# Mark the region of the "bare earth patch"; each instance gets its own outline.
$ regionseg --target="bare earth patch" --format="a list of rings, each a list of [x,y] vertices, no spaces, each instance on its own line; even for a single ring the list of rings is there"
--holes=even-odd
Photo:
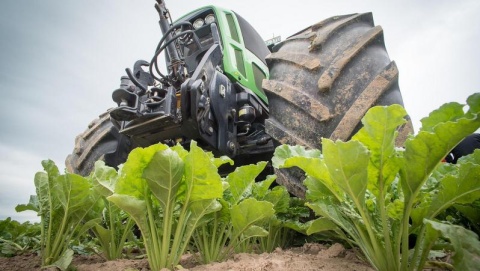
[[[184,255],[181,262],[181,270],[202,271],[224,271],[228,270],[237,271],[276,271],[297,270],[352,271],[369,271],[373,270],[370,266],[359,259],[354,251],[344,249],[342,245],[337,244],[327,247],[320,244],[312,244],[310,243],[298,248],[291,248],[284,250],[278,249],[271,253],[255,254],[250,254],[244,253],[236,254],[230,259],[224,262],[205,265],[200,265],[196,257],[190,254]],[[83,271],[144,271],[149,270],[147,259],[133,260],[119,260],[106,262],[97,256],[76,256],[73,262],[74,270]],[[0,258],[0,270],[18,271],[22,270],[40,270],[40,258],[35,255],[24,255],[11,258]]]

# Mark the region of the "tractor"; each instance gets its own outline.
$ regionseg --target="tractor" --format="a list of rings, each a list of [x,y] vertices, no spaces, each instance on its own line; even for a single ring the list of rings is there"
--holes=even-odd
[[[398,69],[386,52],[382,27],[374,25],[372,13],[354,14],[331,17],[306,28],[276,44],[268,46],[254,28],[236,12],[215,6],[208,6],[197,9],[174,21],[163,0],[156,0],[155,8],[158,13],[162,36],[150,61],[137,60],[120,80],[120,87],[112,92],[112,99],[118,106],[108,110],[90,124],[85,132],[76,137],[74,151],[66,159],[67,170],[86,176],[92,171],[95,161],[102,160],[108,165],[115,167],[125,162],[130,151],[136,147],[145,147],[160,142],[170,145],[181,144],[187,148],[193,139],[204,149],[218,155],[227,155],[235,161],[235,166],[271,159],[276,146],[283,144],[302,145],[309,148],[321,148],[320,139],[324,137],[336,140],[348,140],[361,126],[361,119],[368,109],[376,105],[403,104],[398,82]],[[302,181],[303,176],[294,170],[276,170],[277,182],[287,187],[290,193],[302,197],[305,191]],[[399,145],[413,129],[410,122],[399,130]],[[159,63],[163,55],[166,68],[162,72]],[[225,168],[225,172],[233,169]]]

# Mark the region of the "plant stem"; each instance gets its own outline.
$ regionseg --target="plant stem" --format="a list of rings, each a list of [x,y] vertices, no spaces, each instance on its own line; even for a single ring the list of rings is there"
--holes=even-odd
[[[362,224],[363,225],[358,225],[357,223],[353,223],[354,227],[355,227],[356,233],[354,234],[349,233],[352,237],[357,245],[361,248],[362,251],[364,251],[366,257],[371,264],[375,266],[378,265],[377,260],[375,256],[375,250],[372,245],[374,245],[372,243],[368,241],[369,239],[364,231],[362,227],[366,227]]]
[[[115,222],[113,221],[112,212],[111,213],[112,208],[111,204],[107,201],[106,204],[107,209],[109,218],[109,228],[111,239],[110,243],[108,245],[108,256],[109,260],[111,260],[117,257],[118,257],[118,249],[119,249],[116,243],[115,236],[115,232],[116,228],[115,226]]]
[[[131,231],[131,230],[135,223],[133,219],[129,216],[126,223],[120,242],[117,249],[117,258],[120,258],[122,250],[128,236],[128,235]]]
[[[379,255],[376,253],[382,253],[383,250],[379,245],[376,238],[375,239],[375,234],[373,231],[373,227],[374,223],[372,223],[370,215],[365,210],[366,207],[364,203],[362,204],[361,205],[357,198],[353,198],[353,200],[360,214],[363,219],[370,241],[372,245],[373,252],[372,256],[374,256],[377,265],[380,270],[390,270],[388,269],[384,269],[389,265],[384,262],[389,260],[383,255]],[[367,241],[366,237],[363,241]]]
[[[231,226],[228,226],[228,223],[222,223],[222,224],[219,231],[218,230],[219,236],[216,241],[216,242],[211,245],[215,245],[215,256],[213,260],[215,260],[219,261],[223,260],[225,256],[223,255],[225,251],[224,249],[229,238],[231,234]]]
[[[165,207],[164,205],[163,216],[163,225],[162,229],[163,229],[162,243],[161,245],[162,247],[160,256],[161,262],[160,266],[163,268],[168,266],[168,260],[170,252],[170,244],[172,228],[173,209],[170,202],[169,201]]]
[[[147,227],[148,229],[148,233],[151,238],[151,244],[147,245],[149,240],[145,240],[145,244],[148,258],[152,270],[160,270],[162,265],[161,266],[162,261],[161,257],[159,239],[157,235],[155,223],[154,219],[155,219],[154,213],[152,209],[152,203],[149,197],[151,195],[147,191],[148,187],[145,187],[145,198],[147,209],[147,219],[149,223]],[[149,248],[150,245],[150,250]]]
[[[176,264],[178,260],[188,244],[188,240],[185,240],[185,244],[180,252],[180,247],[183,240],[181,239],[185,237],[185,229],[188,223],[189,217],[188,210],[188,206],[190,202],[190,198],[191,192],[193,188],[193,180],[192,185],[188,187],[184,202],[180,213],[179,218],[173,239],[173,243],[171,249],[172,257],[171,255],[169,264]],[[169,216],[173,217],[173,208]],[[193,234],[194,227],[192,231]],[[171,234],[171,231],[168,233]]]
[[[49,259],[51,255],[51,248],[52,250],[51,243],[51,237],[53,236],[52,232],[53,218],[52,212],[53,214],[53,204],[52,202],[53,198],[51,194],[52,193],[51,188],[50,178],[48,178],[48,192],[49,202],[48,200],[49,206],[49,210],[44,210],[45,213],[45,211],[49,214],[48,218],[48,222],[49,221],[47,234],[43,239],[47,241],[45,245],[45,250],[43,255],[42,253],[42,265],[46,265],[50,264],[50,260]],[[43,226],[42,229],[43,231]]]
[[[413,196],[408,198],[408,200],[405,205],[404,209],[403,220],[403,226],[401,227],[401,231],[399,237],[400,239],[401,237],[401,241],[400,243],[399,241],[399,246],[401,242],[401,268],[400,269],[404,271],[408,270],[409,243],[408,239],[409,233],[409,221],[411,210],[413,205],[413,201],[414,197]]]
[[[64,210],[64,214],[62,220],[60,230],[56,232],[55,240],[54,241],[53,246],[53,250],[50,255],[50,256],[54,258],[51,260],[57,260],[58,257],[66,244],[61,244],[62,241],[67,240],[69,239],[65,237],[65,227],[67,223],[68,213],[68,209]],[[51,264],[51,263],[52,262],[48,263]],[[67,205],[68,207],[68,202]]]
[[[218,213],[217,211],[214,215],[213,225],[212,234],[210,242],[210,248],[208,249],[209,253],[209,259],[204,263],[208,263],[213,260],[211,259],[216,259],[217,256],[218,258],[218,251],[215,245],[217,241],[218,236],[217,238],[218,222],[219,224],[218,217]]]
[[[202,246],[205,251],[203,253],[208,256],[207,257],[206,261],[209,262],[210,262],[211,258],[211,254],[212,252],[210,249],[208,244],[209,242],[207,235],[208,231],[207,229],[207,225],[202,225],[202,242],[204,245]],[[211,242],[212,244],[214,240],[214,239],[212,237]]]
[[[185,213],[180,216],[177,227],[174,239],[173,240],[172,251],[172,255],[170,261],[170,265],[174,265],[178,264],[181,256],[186,249],[191,236],[196,227],[197,220],[194,226],[191,227],[187,233],[186,230],[188,227],[188,223],[191,222],[190,219],[191,213],[185,209]]]
[[[382,173],[379,174],[381,179],[380,183],[379,196],[378,201],[379,199],[379,205],[380,213],[382,224],[382,229],[385,240],[385,247],[388,259],[392,259],[387,261],[387,266],[386,266],[388,270],[398,270],[399,260],[398,255],[400,251],[396,253],[393,252],[394,247],[392,246],[392,242],[389,231],[389,225],[388,218],[386,213],[385,200],[385,193],[383,188],[384,186]]]
[[[234,246],[237,239],[232,238],[232,233],[233,227],[230,222],[229,225],[225,225],[225,228],[228,227],[228,231],[224,231],[227,233],[223,236],[222,245],[224,246],[217,246],[217,248],[221,250],[220,256],[219,256],[217,260],[221,260],[226,258],[229,254],[231,250]],[[230,240],[230,244],[229,242],[228,247],[226,244],[229,239]],[[223,251],[222,249],[223,247]]]

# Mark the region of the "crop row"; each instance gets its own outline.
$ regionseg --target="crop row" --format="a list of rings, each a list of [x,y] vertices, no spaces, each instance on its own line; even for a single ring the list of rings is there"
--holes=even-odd
[[[35,177],[36,194],[27,205],[17,205],[17,211],[35,210],[41,218],[39,236],[28,235],[30,242],[38,243],[43,266],[55,266],[65,271],[73,258],[72,244],[81,243],[89,233],[107,260],[121,257],[128,243],[139,238],[133,234],[138,227],[151,269],[173,268],[178,265],[181,256],[187,249],[198,252],[203,262],[222,261],[237,251],[271,251],[279,246],[286,246],[295,232],[308,235],[327,233],[351,246],[359,247],[365,259],[377,270],[420,270],[426,266],[440,266],[447,269],[474,270],[480,266],[480,242],[476,233],[451,222],[459,221],[475,230],[479,223],[474,217],[479,212],[480,186],[480,150],[459,160],[457,164],[441,163],[443,159],[456,144],[480,127],[480,94],[473,94],[467,101],[468,107],[457,103],[445,104],[422,120],[422,130],[407,139],[403,148],[394,147],[398,128],[406,123],[407,114],[401,106],[375,107],[369,110],[363,119],[363,128],[347,142],[322,139],[322,150],[308,150],[300,146],[278,146],[272,161],[273,166],[281,171],[295,166],[305,172],[306,200],[291,197],[283,186],[274,186],[275,176],[271,175],[259,182],[267,162],[239,167],[222,179],[218,172],[220,166],[234,162],[227,157],[215,157],[192,142],[188,151],[179,145],[172,147],[161,144],[133,150],[125,164],[117,170],[98,161],[92,174],[88,178],[69,173],[61,174],[52,161],[42,161],[45,172],[38,172]],[[0,243],[2,249],[8,246],[12,251],[23,249],[12,237],[3,236],[7,231],[1,226],[14,223],[9,220],[0,224]],[[449,251],[453,256],[451,262],[437,262],[431,259],[432,251]],[[318,218],[308,220],[311,210]]]

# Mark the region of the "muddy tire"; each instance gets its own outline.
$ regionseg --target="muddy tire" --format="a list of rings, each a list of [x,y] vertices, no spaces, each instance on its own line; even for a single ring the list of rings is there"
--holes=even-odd
[[[370,107],[377,105],[403,104],[398,82],[398,70],[394,62],[390,60],[385,47],[382,27],[374,25],[372,13],[366,13],[332,17],[299,32],[274,47],[272,52],[267,58],[270,75],[269,79],[263,81],[263,87],[269,99],[270,117],[266,122],[267,132],[280,144],[302,145],[311,148],[321,148],[321,137],[347,141],[361,126],[361,119]],[[302,185],[303,173],[295,170],[279,170],[277,174],[279,183],[286,186],[290,192],[298,196],[303,196],[306,188]],[[397,145],[401,145],[412,128],[411,122],[400,129]]]
[[[108,113],[104,113],[90,123],[87,130],[83,133],[77,136],[75,140],[75,146],[72,154],[68,155],[65,162],[68,172],[79,174],[83,176],[88,176],[94,167],[94,163],[98,160],[104,160],[107,166],[116,167],[125,162],[129,153],[133,148],[129,138],[119,133],[117,129],[110,120],[110,117]]]

